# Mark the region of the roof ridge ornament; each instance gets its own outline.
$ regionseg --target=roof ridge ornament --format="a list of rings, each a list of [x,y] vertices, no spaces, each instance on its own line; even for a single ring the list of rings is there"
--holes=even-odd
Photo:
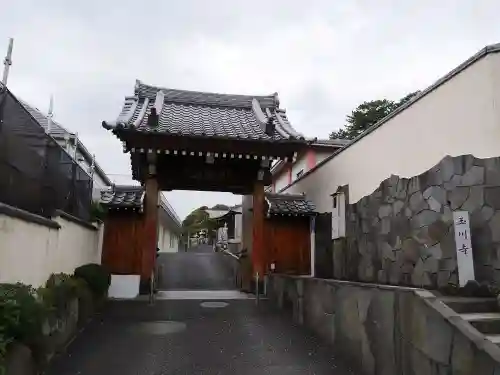
[[[265,127],[267,123],[268,119],[265,114],[262,110],[260,104],[256,98],[252,98],[252,109],[263,130],[265,130]]]
[[[136,120],[135,120],[133,124],[135,128],[139,127],[143,120],[147,110],[148,104],[149,106],[149,98],[145,98],[141,109]]]
[[[266,124],[265,131],[266,134],[271,137],[274,135],[275,129],[276,127],[274,121],[275,120],[271,113],[269,108],[266,108],[266,114],[268,119]]]
[[[297,138],[304,138],[304,136],[293,129],[288,123],[288,122],[283,120],[279,111],[275,111],[274,113],[277,120],[281,128],[292,137]]]
[[[162,110],[164,104],[165,94],[164,90],[160,90],[156,93],[156,97],[154,107],[156,110],[156,112],[160,117]]]
[[[279,109],[280,102],[278,92],[276,92],[272,95],[274,96],[274,100],[275,108]]]
[[[159,115],[155,106],[153,106],[150,111],[150,113],[148,117],[147,122],[148,127],[153,128],[157,128],[158,126]]]
[[[139,91],[139,89],[142,83],[139,79],[136,79],[135,83],[134,90],[135,95],[137,95]]]

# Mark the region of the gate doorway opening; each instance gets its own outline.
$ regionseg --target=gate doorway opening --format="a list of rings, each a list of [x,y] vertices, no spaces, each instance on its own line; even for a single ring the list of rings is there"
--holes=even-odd
[[[137,206],[131,215],[135,215],[135,223],[125,224],[126,218],[123,214],[108,215],[108,221],[115,217],[116,223],[107,228],[115,228],[115,242],[123,244],[114,248],[103,246],[103,263],[114,273],[116,257],[125,259],[123,251],[128,252],[134,261],[121,262],[118,272],[130,272],[139,276],[144,290],[148,286],[157,262],[156,252],[158,236],[158,208],[160,191],[187,190],[228,192],[251,198],[250,205],[242,216],[249,217],[251,232],[243,235],[244,244],[249,254],[249,271],[244,282],[249,283],[256,274],[265,275],[278,255],[267,239],[280,243],[291,238],[297,240],[291,233],[306,233],[307,227],[298,217],[291,232],[287,232],[285,220],[275,220],[275,228],[266,224],[266,219],[274,215],[273,206],[263,190],[272,182],[270,168],[274,162],[280,160],[291,161],[308,146],[305,138],[293,129],[276,93],[268,96],[234,95],[169,89],[145,84],[136,80],[133,95],[126,97],[122,110],[114,122],[103,121],[103,127],[113,133],[123,143],[123,152],[130,153],[132,177],[141,184],[140,190],[125,193],[135,196]],[[109,234],[105,229],[105,241]],[[299,251],[299,258],[305,256]],[[130,239],[126,240],[125,232]]]

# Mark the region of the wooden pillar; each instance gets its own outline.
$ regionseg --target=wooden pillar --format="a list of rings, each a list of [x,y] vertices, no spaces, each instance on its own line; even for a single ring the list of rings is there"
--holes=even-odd
[[[264,217],[265,219],[264,210],[265,205],[264,194],[264,186],[263,181],[255,181],[253,195],[253,231],[252,250],[251,257],[252,255],[253,277],[258,272],[260,277],[262,277],[266,271],[265,260]]]
[[[315,223],[316,217],[311,215],[310,220],[310,275],[311,277],[315,277],[315,268],[316,260],[315,249]]]
[[[150,174],[145,183],[145,206],[144,229],[142,241],[143,242],[142,253],[142,257],[141,278],[143,282],[147,282],[151,276],[155,266],[156,260],[156,253],[158,233],[158,207],[159,191],[158,182],[155,174]]]

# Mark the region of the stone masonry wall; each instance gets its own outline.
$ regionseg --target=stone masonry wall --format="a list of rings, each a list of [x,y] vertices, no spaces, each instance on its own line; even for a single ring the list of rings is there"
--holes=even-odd
[[[487,340],[456,313],[441,302],[430,291],[376,284],[365,284],[346,281],[318,279],[280,275],[271,275],[269,283],[268,298],[282,309],[292,311],[295,322],[307,327],[324,340],[332,345],[333,354],[345,361],[359,374],[370,375],[451,375],[500,374],[500,349],[492,342]]]
[[[431,288],[439,288],[458,283],[452,212],[456,210],[467,210],[470,215],[472,247],[477,281],[500,283],[500,158],[478,159],[469,154],[457,157],[447,156],[434,167],[420,175],[409,179],[393,175],[382,183],[377,190],[346,208],[346,240],[333,244],[334,278],[397,285],[404,285]]]

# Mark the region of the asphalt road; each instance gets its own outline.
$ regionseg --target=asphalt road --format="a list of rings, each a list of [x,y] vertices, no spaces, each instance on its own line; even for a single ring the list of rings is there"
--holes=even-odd
[[[345,375],[350,373],[336,362],[329,347],[292,323],[289,317],[275,311],[264,303],[257,307],[254,300],[227,300],[228,306],[220,308],[202,308],[200,300],[160,300],[153,307],[142,301],[110,302],[103,314],[91,323],[85,330],[68,348],[66,354],[56,357],[47,371],[47,375],[258,375]]]
[[[257,306],[255,300],[234,292],[235,299],[224,297],[232,294],[224,289],[232,289],[232,282],[227,278],[224,255],[210,251],[205,246],[196,252],[160,255],[160,259],[164,267],[164,287],[172,291],[161,292],[169,298],[157,300],[154,305],[149,305],[147,300],[119,301],[110,301],[103,312],[95,318],[67,349],[66,353],[54,358],[45,375],[266,375],[345,375],[350,373],[335,360],[330,347],[295,325],[289,316],[272,308],[268,301],[262,299]]]
[[[230,290],[235,288],[234,280],[228,264],[228,256],[221,253],[214,253],[211,245],[201,245],[186,252],[172,253],[161,253],[158,258],[159,283],[158,288],[161,290]]]

